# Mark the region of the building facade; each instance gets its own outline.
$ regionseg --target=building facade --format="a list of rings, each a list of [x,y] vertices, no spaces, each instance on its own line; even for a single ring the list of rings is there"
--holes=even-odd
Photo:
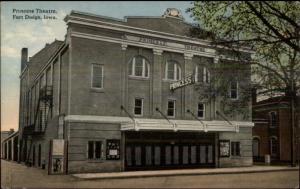
[[[18,133],[19,135],[18,131],[16,132],[12,129],[9,131],[1,131],[1,158],[6,160],[15,161],[19,161],[19,148],[18,143],[19,145]]]
[[[247,58],[242,62],[237,62],[229,49],[212,46],[209,40],[192,37],[190,33],[193,26],[185,22],[178,10],[169,8],[161,17],[127,17],[123,20],[108,17],[73,11],[64,19],[68,27],[65,41],[54,41],[27,61],[27,49],[22,50],[23,61],[22,65],[20,102],[20,130],[21,160],[40,167],[44,164],[50,173],[113,172],[131,170],[208,167],[252,166],[252,136],[251,99],[242,98],[250,84],[250,65],[246,61],[251,52],[244,48],[240,53]],[[217,95],[213,98],[201,98],[207,89],[218,84],[213,79],[226,77],[230,82],[225,88],[226,97]],[[241,101],[246,103],[243,115],[238,111],[228,111],[227,107]],[[222,77],[215,72],[216,68],[222,71]],[[230,117],[224,111],[231,112]]]
[[[283,162],[289,163],[291,160],[291,145],[292,135],[290,104],[290,100],[286,97],[280,96],[271,98],[257,102],[254,101],[253,106],[253,121],[255,125],[253,128],[253,155],[254,161],[264,161],[265,155],[270,155],[271,162]],[[295,117],[294,142],[294,152],[293,154],[295,159],[299,158],[299,148],[300,124],[300,113],[299,109],[296,109]],[[298,97],[298,103],[300,100]]]

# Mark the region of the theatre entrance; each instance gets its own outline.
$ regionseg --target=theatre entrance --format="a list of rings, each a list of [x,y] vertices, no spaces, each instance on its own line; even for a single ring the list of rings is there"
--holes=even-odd
[[[215,166],[215,133],[207,133],[169,132],[125,132],[125,170],[136,170],[159,169],[172,169],[190,168],[213,167]]]

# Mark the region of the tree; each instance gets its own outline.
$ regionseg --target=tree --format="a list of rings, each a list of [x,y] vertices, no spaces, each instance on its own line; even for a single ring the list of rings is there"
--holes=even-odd
[[[300,2],[296,1],[261,1],[257,2],[251,1],[201,1],[193,3],[193,7],[187,10],[191,15],[199,24],[198,31],[208,31],[206,32],[198,32],[199,35],[207,34],[205,37],[212,39],[212,44],[216,45],[216,47],[225,46],[237,51],[244,49],[255,50],[255,53],[251,60],[252,66],[253,77],[260,94],[269,95],[276,93],[281,93],[290,99],[291,123],[292,132],[291,137],[291,164],[294,165],[295,161],[293,151],[295,150],[294,145],[295,111],[297,108],[297,97],[300,93],[300,33]],[[197,29],[193,28],[192,35],[197,37]]]

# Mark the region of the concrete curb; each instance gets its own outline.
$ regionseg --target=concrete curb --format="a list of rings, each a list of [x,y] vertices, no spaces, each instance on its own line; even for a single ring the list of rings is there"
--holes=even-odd
[[[297,171],[300,169],[297,167],[284,167],[286,168],[266,169],[256,169],[258,170],[253,169],[249,169],[245,168],[240,170],[225,170],[213,169],[206,171],[200,170],[202,169],[190,170],[180,170],[172,171],[174,170],[150,171],[141,171],[129,172],[109,173],[98,173],[76,174],[72,174],[71,176],[79,180],[85,180],[106,179],[115,179],[136,178],[158,177],[180,176],[212,175],[225,174],[237,174],[256,173],[271,172],[292,171]]]

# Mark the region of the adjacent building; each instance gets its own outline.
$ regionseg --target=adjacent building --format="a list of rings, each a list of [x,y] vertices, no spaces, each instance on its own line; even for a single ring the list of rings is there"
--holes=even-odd
[[[17,130],[15,133],[14,129],[9,130],[11,131],[1,131],[1,158],[7,160],[14,161],[18,161],[19,159],[19,145],[18,147],[19,141],[18,137],[19,132]]]
[[[253,122],[256,124],[253,128],[253,155],[254,161],[264,161],[265,155],[270,155],[271,162],[276,162],[287,163],[291,161],[292,139],[291,115],[290,104],[290,99],[284,96],[279,96],[256,102],[253,100]],[[295,159],[299,158],[299,154],[300,120],[300,115],[299,104],[296,110],[295,117],[294,140],[294,154]],[[298,98],[298,102],[300,102],[300,98]]]
[[[161,16],[154,17],[134,16],[119,19],[73,11],[64,19],[68,27],[65,40],[48,44],[40,51],[28,60],[27,49],[22,49],[22,64],[20,100],[20,154],[21,160],[37,167],[45,166],[50,173],[114,172],[130,170],[184,168],[252,166],[252,135],[251,98],[244,98],[250,85],[250,66],[248,62],[251,52],[247,49],[241,49],[239,53],[245,57],[245,61],[239,62],[233,57],[234,53],[224,47],[213,46],[207,38],[197,38],[190,33],[196,26],[185,22],[178,9],[169,9]],[[207,90],[221,84],[215,81],[216,79],[225,78],[230,82],[222,85],[225,91],[223,96],[212,92],[207,94]],[[229,111],[228,107],[245,103],[243,114],[238,111]],[[203,98],[204,92],[208,97]]]

